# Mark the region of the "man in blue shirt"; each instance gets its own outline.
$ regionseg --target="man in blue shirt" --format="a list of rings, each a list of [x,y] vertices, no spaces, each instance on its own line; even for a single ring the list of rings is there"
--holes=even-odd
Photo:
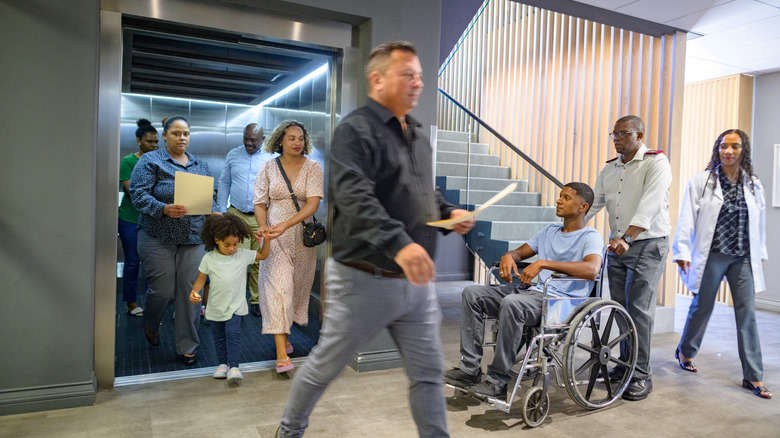
[[[259,228],[254,216],[253,193],[256,176],[263,164],[274,156],[261,150],[264,137],[263,128],[254,122],[245,127],[243,138],[243,146],[237,146],[228,152],[218,183],[218,193],[217,200],[219,212],[228,212],[241,218],[252,229],[252,236]],[[257,261],[251,265],[249,282],[250,296],[249,302],[251,314],[256,317],[260,316],[258,292],[258,275],[259,265]],[[259,249],[259,243],[254,239],[250,238],[241,242],[240,246],[255,251]]]
[[[538,326],[541,321],[544,281],[554,272],[561,272],[581,279],[596,280],[602,263],[603,238],[598,231],[585,225],[585,217],[594,199],[593,191],[586,183],[572,182],[564,186],[556,203],[556,216],[563,218],[563,224],[551,224],[539,232],[519,248],[508,252],[500,259],[499,274],[504,281],[511,282],[514,273],[522,285],[512,284],[493,286],[476,285],[467,287],[462,294],[461,347],[461,360],[459,365],[445,374],[445,382],[463,388],[470,387],[476,394],[494,397],[505,397],[516,355],[521,347],[523,325]],[[500,322],[493,361],[488,367],[487,377],[483,383],[481,365],[484,322],[485,316],[498,318]],[[556,282],[548,286],[548,294],[552,296],[575,297],[587,297],[593,286],[592,282],[573,281],[569,282]],[[538,255],[538,259],[519,272],[516,262]],[[538,274],[540,280],[534,285],[529,285]]]

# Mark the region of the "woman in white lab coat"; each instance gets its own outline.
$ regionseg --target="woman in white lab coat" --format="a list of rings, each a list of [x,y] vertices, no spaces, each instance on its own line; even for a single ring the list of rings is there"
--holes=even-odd
[[[697,368],[692,361],[699,349],[712,311],[719,286],[724,276],[729,283],[734,304],[739,353],[743,371],[743,386],[761,398],[771,398],[772,394],[763,384],[762,356],[756,322],[754,294],[765,289],[762,264],[767,257],[765,234],[765,199],[763,186],[752,171],[750,144],[747,134],[737,129],[730,129],[720,135],[714,145],[711,160],[705,171],[696,175],[688,182],[677,225],[673,247],[673,259],[677,264],[683,281],[694,296],[680,343],[675,353],[680,367],[685,371],[696,372]]]

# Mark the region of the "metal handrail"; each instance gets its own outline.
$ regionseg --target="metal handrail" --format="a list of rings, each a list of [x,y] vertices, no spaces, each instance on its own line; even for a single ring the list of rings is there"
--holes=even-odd
[[[563,188],[564,184],[546,170],[499,133],[489,125],[443,90],[443,89],[438,88],[439,92],[441,93],[480,124],[483,127],[491,133],[511,149],[543,175],[559,187],[559,188]]]

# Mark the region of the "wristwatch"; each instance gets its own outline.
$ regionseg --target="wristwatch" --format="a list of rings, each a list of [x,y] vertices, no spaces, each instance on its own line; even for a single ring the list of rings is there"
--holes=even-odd
[[[635,239],[631,236],[627,234],[623,234],[621,237],[622,241],[623,240],[630,246],[633,244],[634,240]]]

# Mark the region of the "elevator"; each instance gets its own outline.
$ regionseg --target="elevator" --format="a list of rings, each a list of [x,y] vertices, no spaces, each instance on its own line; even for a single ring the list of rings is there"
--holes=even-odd
[[[260,123],[268,136],[279,122],[290,119],[301,121],[310,133],[314,149],[310,157],[322,165],[325,173],[330,137],[341,113],[345,87],[351,95],[362,87],[360,75],[342,66],[358,57],[353,25],[243,5],[204,1],[103,1],[101,7],[98,172],[114,173],[121,158],[138,150],[135,137],[136,120],[149,119],[161,135],[162,117],[180,114],[189,121],[192,134],[188,150],[206,161],[216,182],[221,173],[227,151],[242,144],[243,129],[248,123]],[[98,257],[95,345],[95,371],[101,387],[209,375],[215,365],[209,332],[201,319],[199,361],[195,367],[182,367],[171,348],[148,347],[143,338],[142,318],[126,315],[121,297],[121,281],[113,275],[121,273],[122,247],[116,240],[116,217],[99,217],[96,251],[108,257]],[[273,369],[275,354],[271,335],[260,335],[261,319],[246,315],[242,324],[242,370]],[[317,341],[320,282],[319,274],[313,285],[309,327],[293,327],[291,337],[298,337],[301,353],[306,354]],[[160,331],[164,346],[172,331],[174,314],[169,308]],[[113,202],[123,195],[114,187],[97,189]],[[327,223],[327,195],[315,216]],[[318,270],[327,250],[324,244],[318,248]],[[143,305],[143,274],[139,279],[139,302]]]

